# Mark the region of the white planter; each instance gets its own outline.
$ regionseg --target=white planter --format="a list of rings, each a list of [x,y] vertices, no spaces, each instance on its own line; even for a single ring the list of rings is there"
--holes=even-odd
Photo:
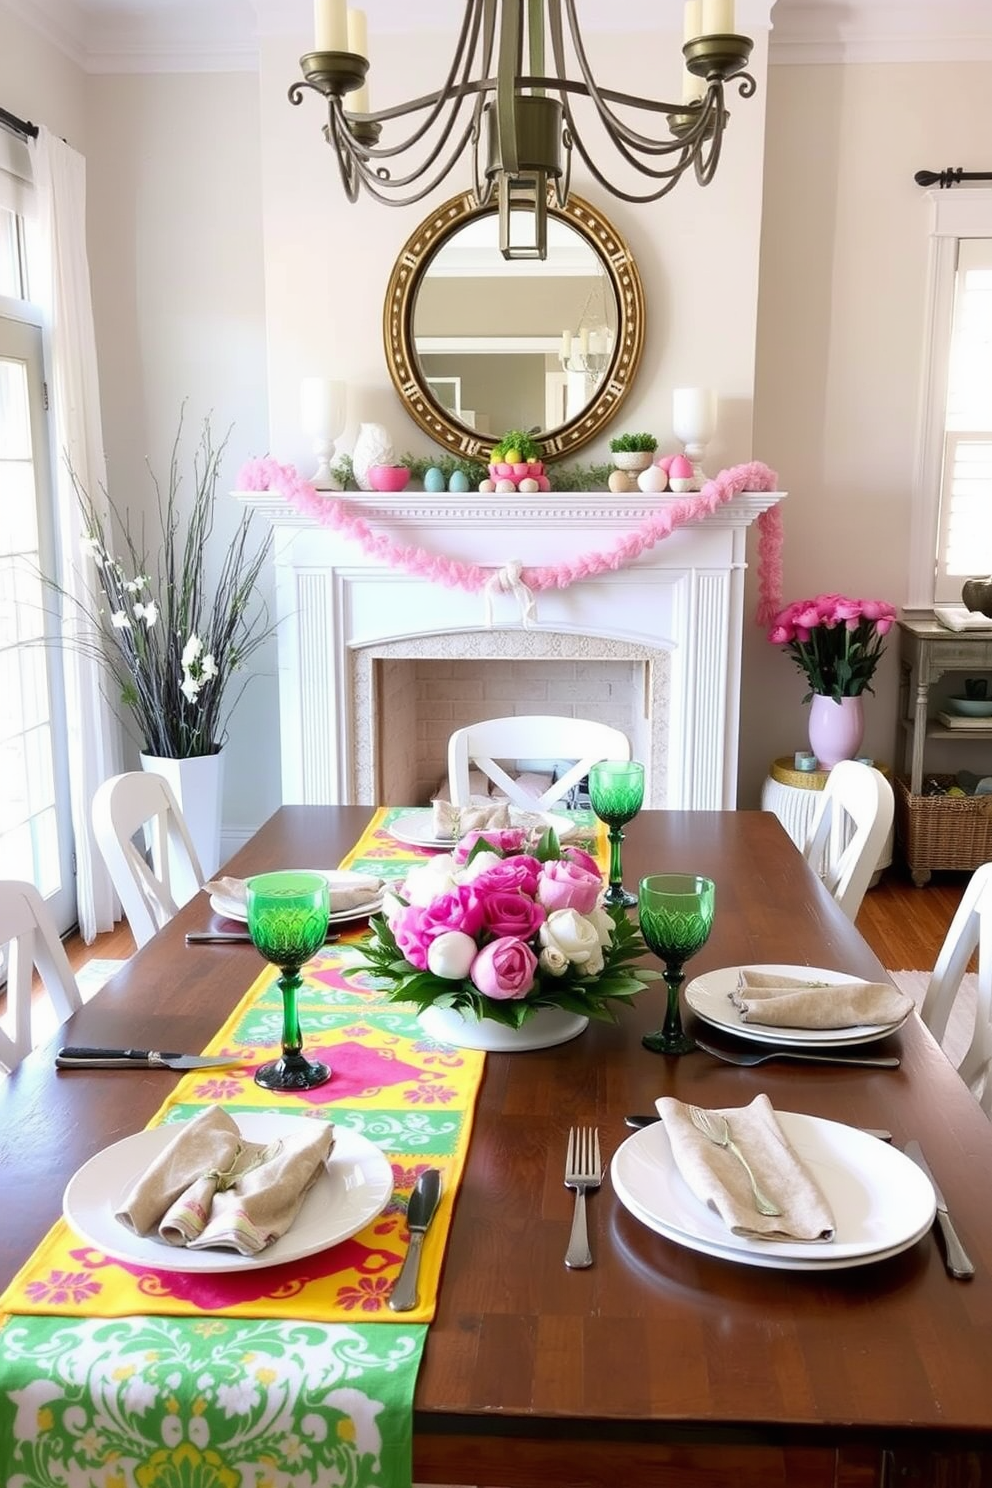
[[[197,852],[204,878],[211,879],[219,866],[223,778],[225,751],[221,750],[214,754],[182,759],[168,758],[141,754],[141,763],[144,770],[161,775],[167,780],[178,803]],[[199,889],[184,863],[170,863],[174,894],[178,904],[186,903]]]
[[[419,1014],[419,1020],[425,1031],[433,1038],[457,1047],[496,1052],[521,1052],[549,1047],[569,1041],[583,1032],[588,1025],[589,1018],[556,1008],[539,1009],[517,1030],[489,1019],[478,1019],[471,1013],[447,1008],[429,1007]]]
[[[622,451],[611,453],[611,460],[615,468],[625,471],[637,473],[646,469],[654,463],[655,455],[653,451]]]

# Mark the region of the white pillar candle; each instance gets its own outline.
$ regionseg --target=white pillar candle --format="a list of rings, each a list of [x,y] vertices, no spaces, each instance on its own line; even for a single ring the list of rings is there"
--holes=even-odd
[[[580,354],[584,356],[588,355],[589,349],[589,332],[588,328],[582,328],[579,335],[580,347]]]
[[[702,35],[735,34],[735,9],[734,0],[702,0]]]
[[[684,24],[683,39],[685,43],[693,40],[702,34],[702,0],[686,0],[684,8]]]
[[[346,386],[344,382],[318,377],[306,377],[301,382],[301,423],[304,432],[315,439],[334,439],[341,433],[345,420]]]
[[[347,51],[368,58],[368,48],[366,15],[364,11],[356,9],[347,9]]]
[[[568,360],[571,355],[572,347],[572,331],[565,329],[562,334],[561,349],[561,356],[564,360]]]
[[[707,81],[705,77],[694,74],[684,67],[683,71],[682,104],[690,104],[699,101],[704,97],[707,86]]]
[[[673,432],[684,443],[707,443],[713,436],[716,426],[717,400],[713,390],[696,388],[678,388],[673,390]]]
[[[348,50],[348,40],[346,0],[314,0],[315,51],[344,52]]]

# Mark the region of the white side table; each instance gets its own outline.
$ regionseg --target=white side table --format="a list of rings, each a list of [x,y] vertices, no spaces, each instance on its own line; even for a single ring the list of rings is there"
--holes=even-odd
[[[761,808],[775,814],[796,846],[802,849],[809,831],[819,792],[825,787],[829,772],[820,770],[805,772],[795,770],[792,757],[783,757],[773,761],[762,789]],[[871,881],[872,886],[877,882],[882,870],[892,863],[894,834],[891,828],[880,854],[876,871]],[[875,766],[888,778],[888,767],[876,761]]]

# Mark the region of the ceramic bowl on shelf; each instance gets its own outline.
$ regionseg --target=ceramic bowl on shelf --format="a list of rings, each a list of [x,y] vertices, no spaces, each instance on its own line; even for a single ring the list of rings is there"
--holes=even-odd
[[[410,478],[410,473],[408,467],[397,465],[374,465],[369,468],[368,477],[373,490],[382,493],[395,493],[403,491],[407,485]]]
[[[948,708],[952,713],[970,717],[992,717],[992,699],[982,699],[962,697],[952,697],[947,700]]]

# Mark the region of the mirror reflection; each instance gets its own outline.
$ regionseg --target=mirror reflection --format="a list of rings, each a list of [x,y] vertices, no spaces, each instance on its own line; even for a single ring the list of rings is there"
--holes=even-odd
[[[476,457],[511,427],[533,431],[550,455],[571,451],[595,436],[616,410],[629,388],[643,340],[643,302],[639,276],[625,244],[598,210],[573,195],[564,209],[549,207],[547,259],[506,261],[498,250],[498,221],[494,208],[477,208],[467,196],[454,199],[420,225],[400,252],[387,293],[385,325],[386,355],[392,381],[414,420],[452,452]]]
[[[424,382],[438,403],[456,419],[481,435],[497,437],[508,428],[553,430],[583,413],[595,397],[610,366],[616,344],[618,313],[613,285],[599,256],[586,239],[566,221],[549,221],[547,260],[506,261],[498,250],[498,219],[491,215],[470,221],[451,234],[427,266],[416,292],[413,308],[413,341]]]

